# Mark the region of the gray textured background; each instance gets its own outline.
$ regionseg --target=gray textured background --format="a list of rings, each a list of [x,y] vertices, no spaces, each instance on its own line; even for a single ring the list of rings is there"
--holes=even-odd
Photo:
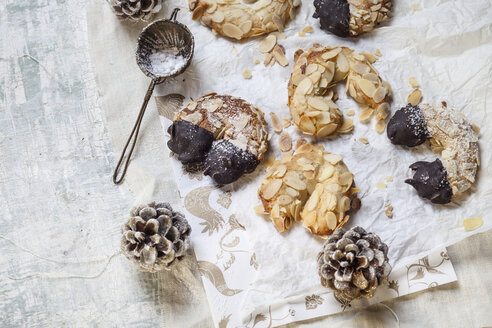
[[[178,265],[175,271],[156,274],[140,274],[120,255],[108,258],[119,250],[119,228],[135,200],[125,186],[114,186],[111,181],[115,155],[103,124],[103,115],[89,58],[85,7],[89,0],[0,0],[0,305],[0,327],[210,327],[211,321],[192,257]],[[401,326],[412,327],[417,323],[423,327],[492,326],[492,315],[489,310],[492,305],[492,231],[468,239],[448,249],[458,276],[458,282],[388,302],[400,318]],[[395,323],[386,309],[376,306],[366,311],[342,314],[298,325],[311,327],[342,326],[387,326]],[[142,143],[152,135],[143,135]],[[139,91],[147,85],[138,85]]]

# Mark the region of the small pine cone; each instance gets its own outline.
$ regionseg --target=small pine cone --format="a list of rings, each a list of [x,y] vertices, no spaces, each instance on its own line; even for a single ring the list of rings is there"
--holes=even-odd
[[[107,0],[112,7],[114,12],[119,18],[124,19],[129,19],[133,21],[150,21],[154,14],[159,12],[162,8],[162,0]]]
[[[122,226],[121,250],[128,259],[138,265],[142,271],[151,272],[159,271],[168,267],[173,263],[175,259],[180,259],[184,256],[190,245],[189,236],[191,232],[191,228],[184,216],[180,213],[173,211],[171,207],[168,203],[153,203],[136,207],[130,211],[131,218]]]
[[[379,285],[384,283],[392,270],[387,258],[388,247],[375,233],[368,233],[362,228],[357,226],[347,230],[340,228],[336,229],[323,245],[323,249],[318,255],[317,261],[319,266],[319,274],[321,278],[321,284],[333,290],[336,298],[343,302],[348,302],[361,297],[369,298],[373,296],[376,289]]]

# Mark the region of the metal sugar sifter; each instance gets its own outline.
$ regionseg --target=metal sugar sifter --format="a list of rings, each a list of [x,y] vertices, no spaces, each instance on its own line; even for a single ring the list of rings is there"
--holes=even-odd
[[[142,105],[136,121],[131,133],[125,145],[113,175],[113,182],[117,184],[121,183],[126,174],[131,156],[135,147],[142,120],[148,103],[156,85],[164,82],[166,78],[174,77],[184,72],[189,65],[193,56],[194,50],[194,37],[186,26],[176,21],[176,18],[179,8],[175,8],[172,13],[170,19],[163,19],[155,21],[146,26],[141,33],[137,41],[136,58],[137,64],[145,75],[149,76],[152,80],[147,91]],[[131,144],[120,178],[118,175],[130,142]],[[167,62],[162,56],[171,56],[174,61]],[[163,58],[163,62],[158,60]]]

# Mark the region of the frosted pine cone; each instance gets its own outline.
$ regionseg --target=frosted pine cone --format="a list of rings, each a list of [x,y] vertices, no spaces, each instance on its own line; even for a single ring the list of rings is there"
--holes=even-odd
[[[387,258],[388,247],[375,233],[367,233],[363,228],[356,226],[347,231],[342,228],[336,229],[323,245],[323,249],[318,255],[319,274],[321,278],[321,284],[333,290],[336,298],[343,302],[348,302],[361,297],[369,298],[373,296],[376,289],[379,285],[384,283],[391,271],[391,267]]]
[[[113,10],[118,17],[122,19],[129,19],[135,21],[149,21],[155,13],[158,13],[162,8],[162,0],[108,0],[109,4],[112,6]]]
[[[190,245],[189,236],[191,232],[191,228],[184,216],[180,213],[173,211],[171,207],[168,203],[153,203],[136,207],[130,211],[131,218],[122,226],[121,250],[128,259],[138,265],[142,271],[151,272],[159,271],[166,268],[172,264],[175,259],[180,259],[184,256]]]

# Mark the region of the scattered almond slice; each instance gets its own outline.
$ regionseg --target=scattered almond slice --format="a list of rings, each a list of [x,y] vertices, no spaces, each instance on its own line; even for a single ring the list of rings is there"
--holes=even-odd
[[[409,81],[410,86],[413,88],[417,88],[419,87],[419,83],[417,81],[414,77],[410,77],[408,81]]]
[[[307,26],[303,28],[302,31],[304,33],[312,33],[313,31],[313,27],[311,26]]]
[[[378,49],[376,49],[375,54],[376,56],[381,57],[382,55],[381,51]]]
[[[359,141],[365,144],[369,144],[369,143],[368,139],[367,139],[363,137],[362,137],[358,139],[360,140]]]
[[[297,34],[301,37],[306,37],[307,36],[304,32],[300,32]]]
[[[271,63],[272,61],[274,64],[275,60],[272,54],[270,53],[265,53],[264,56],[264,66],[269,66]]]
[[[296,150],[300,148],[298,147],[300,147],[305,144],[307,144],[307,140],[303,138],[299,138],[301,139],[297,139],[295,144],[295,148]]]
[[[377,58],[372,54],[368,52],[362,52],[361,54],[372,64],[377,61]]]
[[[354,116],[355,115],[355,111],[353,110],[348,110],[346,114],[348,116]]]
[[[338,128],[338,132],[341,133],[348,133],[352,131],[354,127],[353,124],[353,120],[351,119],[346,119],[348,118],[344,119],[342,125]]]
[[[378,182],[376,186],[378,189],[385,189],[387,186],[384,182],[380,181],[382,182]]]
[[[375,124],[375,128],[378,133],[381,134],[385,131],[386,125],[384,122],[378,122]]]
[[[277,39],[277,41],[283,40],[287,37],[286,36],[284,32],[277,32],[276,34],[275,32]]]
[[[422,9],[422,7],[418,4],[411,4],[412,9],[416,11],[421,11]]]
[[[388,182],[389,182],[393,181],[393,177],[391,176],[387,176],[383,179]]]
[[[284,127],[285,129],[291,126],[291,121],[288,119],[287,118],[283,118],[282,121],[283,125],[283,129]]]
[[[251,71],[249,69],[245,68],[242,73],[243,78],[246,79],[251,79],[252,75]]]
[[[283,132],[282,131],[282,125],[280,120],[277,115],[273,112],[270,112],[270,116],[272,121],[273,130],[277,133]]]
[[[393,216],[393,207],[392,205],[388,205],[386,208],[385,213],[388,218],[392,218]]]
[[[255,66],[256,65],[260,63],[260,60],[259,59],[255,59],[254,62]]]
[[[359,121],[363,123],[367,123],[369,122],[371,118],[374,113],[374,109],[370,108],[366,108],[359,116]]]
[[[232,48],[235,54],[237,55],[238,53],[238,51],[234,45],[233,44]]]
[[[412,91],[407,98],[407,103],[412,104],[410,105],[415,106],[420,103],[420,102],[422,98],[422,92],[418,89],[416,89]]]
[[[470,231],[474,230],[482,226],[483,222],[483,219],[479,217],[472,217],[468,218],[463,221],[463,225],[465,229],[465,230]]]
[[[274,34],[270,34],[260,42],[258,48],[260,52],[265,53],[269,53],[275,47],[277,40],[276,36]]]
[[[292,148],[292,142],[290,137],[288,133],[284,132],[283,131],[280,135],[279,142],[279,147],[282,152],[287,152],[291,150]]]
[[[283,48],[276,44],[272,51],[272,53],[276,60],[280,65],[284,67],[288,65],[288,61],[286,57]]]

